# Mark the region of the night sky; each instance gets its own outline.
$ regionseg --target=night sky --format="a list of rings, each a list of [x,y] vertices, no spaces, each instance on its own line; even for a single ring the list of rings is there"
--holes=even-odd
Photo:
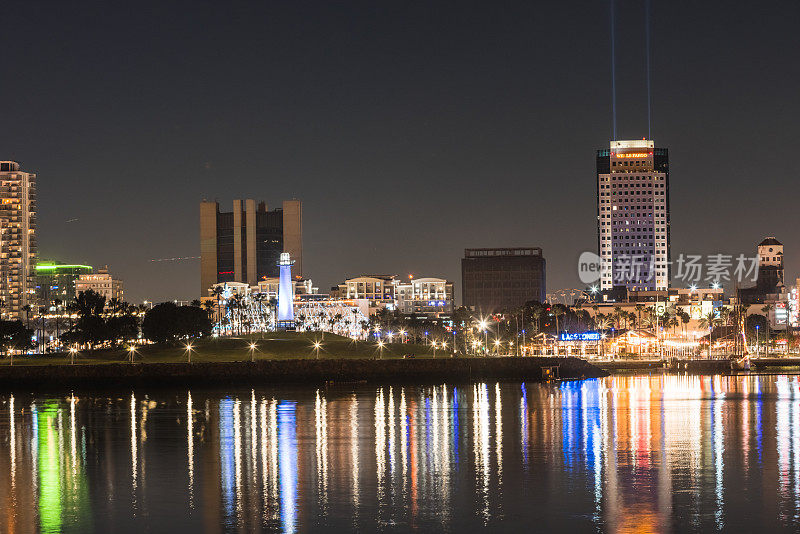
[[[217,198],[228,211],[233,198],[255,198],[277,208],[286,197],[304,200],[305,271],[323,291],[347,276],[368,272],[444,276],[460,285],[460,259],[466,247],[541,246],[548,263],[548,290],[580,286],[575,265],[580,251],[596,249],[595,149],[607,147],[611,134],[610,20],[608,2],[255,2],[251,3],[201,2],[112,3],[28,2],[4,4],[0,45],[2,125],[0,159],[14,159],[38,176],[39,257],[108,267],[125,281],[126,301],[197,298],[199,260],[156,262],[152,259],[199,256],[198,201]],[[800,3],[652,1],[652,138],[671,153],[672,257],[682,253],[752,253],[763,236],[774,235],[786,245],[787,277],[797,277],[800,264],[798,160],[800,112]],[[618,0],[617,5],[618,138],[647,137],[644,2]]]

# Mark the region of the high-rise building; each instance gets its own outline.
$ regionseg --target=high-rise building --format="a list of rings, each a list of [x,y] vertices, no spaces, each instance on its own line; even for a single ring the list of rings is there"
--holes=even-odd
[[[465,249],[465,254],[462,260],[462,293],[463,305],[482,313],[497,312],[519,307],[530,301],[544,302],[546,297],[546,264],[542,254],[542,249],[537,247],[524,247],[522,248],[493,248]]]
[[[603,267],[600,284],[602,290],[610,290],[616,286],[624,286],[631,290],[660,290],[668,288],[671,275],[668,149],[655,147],[652,140],[630,140],[626,141],[611,141],[609,149],[597,150],[597,211],[598,251]]]
[[[5,319],[22,317],[25,306],[33,304],[35,297],[35,273],[34,269],[36,250],[36,175],[21,171],[19,163],[12,161],[0,161],[0,315]]]
[[[240,282],[255,285],[264,278],[279,277],[278,263],[282,252],[288,252],[295,261],[294,274],[302,278],[302,203],[298,200],[284,201],[282,207],[268,212],[266,202],[256,203],[253,199],[233,200],[233,212],[220,212],[218,202],[200,202],[201,296],[206,296],[212,285],[223,282]]]
[[[82,274],[92,274],[92,266],[85,265],[63,264],[59,262],[47,261],[39,261],[35,267],[36,277],[36,299],[38,304],[46,306],[52,306],[58,301],[64,305],[72,302],[76,295],[76,281]]]

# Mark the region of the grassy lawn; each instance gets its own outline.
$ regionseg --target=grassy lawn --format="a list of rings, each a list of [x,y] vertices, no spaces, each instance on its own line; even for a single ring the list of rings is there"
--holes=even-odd
[[[420,344],[386,343],[381,351],[375,342],[358,342],[342,336],[326,333],[323,340],[320,332],[306,333],[281,332],[223,338],[209,338],[192,342],[192,362],[214,362],[245,361],[251,358],[250,344],[255,342],[256,348],[253,352],[255,359],[284,359],[315,358],[317,353],[314,347],[314,341],[320,341],[319,358],[402,358],[404,354],[414,354],[416,358],[433,357],[432,347]],[[188,361],[185,346],[170,347],[154,345],[145,345],[136,349],[135,361],[139,363],[171,363]],[[93,351],[81,351],[75,355],[75,364],[97,364],[127,362],[130,354],[124,349],[102,349]],[[58,365],[70,363],[70,353],[54,353],[45,355],[14,356],[14,365]],[[437,357],[449,356],[449,352],[440,350],[435,353]],[[6,357],[1,365],[9,365]]]

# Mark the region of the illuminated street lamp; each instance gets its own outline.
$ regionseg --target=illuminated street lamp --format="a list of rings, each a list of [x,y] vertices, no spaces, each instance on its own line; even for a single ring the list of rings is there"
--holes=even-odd
[[[71,359],[71,365],[74,365],[74,359],[76,352],[77,354],[77,350],[75,347],[71,347],[69,350],[70,355]]]
[[[436,355],[437,343],[438,342],[434,341],[431,343],[433,347],[433,357],[435,360]]]
[[[192,364],[191,356],[193,348],[191,343],[187,343],[185,347],[185,351],[187,354],[188,359],[188,363]]]
[[[501,341],[498,339],[497,338],[494,342],[496,350],[496,356],[499,356],[499,348],[501,344]]]
[[[321,343],[319,341],[315,341],[313,345],[316,353],[316,359],[319,359],[319,351],[321,347]]]
[[[485,318],[484,319],[483,317],[479,323],[479,327],[481,331],[482,330],[484,334],[484,346],[488,347],[488,339],[487,328],[488,324]]]
[[[250,343],[249,348],[251,355],[251,363],[255,362],[254,361],[254,354],[257,347],[256,343]]]
[[[381,340],[378,341],[379,355],[379,359],[382,359],[382,353],[385,343]]]
[[[129,362],[132,364],[134,360],[135,350],[135,346],[131,345],[128,349],[129,357]]]

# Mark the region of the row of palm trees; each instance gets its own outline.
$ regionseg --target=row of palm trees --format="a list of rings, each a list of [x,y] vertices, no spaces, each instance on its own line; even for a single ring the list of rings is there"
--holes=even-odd
[[[234,294],[225,299],[223,287],[217,286],[212,291],[213,300],[208,300],[201,304],[208,314],[213,323],[217,325],[220,330],[227,330],[234,335],[250,333],[255,329],[264,329],[275,316],[278,302],[276,298],[262,293],[254,293],[246,297]],[[200,302],[196,300],[196,305],[200,306]]]

